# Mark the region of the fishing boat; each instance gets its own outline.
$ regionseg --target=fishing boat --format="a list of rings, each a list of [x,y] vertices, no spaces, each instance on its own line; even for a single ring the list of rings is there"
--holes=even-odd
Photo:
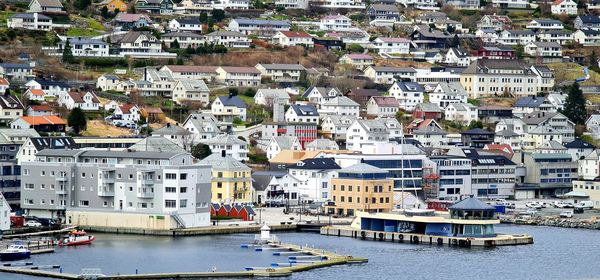
[[[91,235],[89,235],[84,231],[83,230],[79,231],[75,230],[70,232],[62,238],[59,241],[58,245],[61,246],[68,246],[87,245],[91,244],[95,240],[95,236]]]
[[[0,251],[0,260],[5,261],[9,261],[25,259],[30,258],[31,252],[27,247],[21,244],[12,244],[14,245],[10,245],[7,249]]]

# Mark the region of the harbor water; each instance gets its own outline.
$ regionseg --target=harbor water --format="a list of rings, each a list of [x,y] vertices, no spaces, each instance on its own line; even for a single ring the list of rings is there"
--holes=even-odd
[[[463,278],[484,279],[579,279],[600,278],[600,266],[596,265],[600,257],[600,231],[546,227],[499,225],[495,231],[503,233],[528,233],[534,237],[535,244],[531,245],[464,249],[445,246],[404,244],[325,236],[309,233],[276,233],[283,242],[312,246],[334,252],[369,258],[369,263],[329,267],[293,274],[290,279],[455,279]],[[214,236],[182,237],[177,238],[167,237],[103,234],[97,234],[97,240],[93,245],[73,248],[58,248],[55,254],[34,255],[30,260],[36,265],[61,265],[64,272],[78,274],[81,268],[100,268],[104,274],[130,274],[143,273],[209,271],[214,267],[219,271],[240,271],[247,267],[266,267],[273,263],[287,262],[287,257],[273,256],[271,252],[256,252],[252,249],[240,249],[240,244],[250,242],[254,236],[250,234],[241,234]],[[0,279],[43,279],[28,276],[0,273]]]

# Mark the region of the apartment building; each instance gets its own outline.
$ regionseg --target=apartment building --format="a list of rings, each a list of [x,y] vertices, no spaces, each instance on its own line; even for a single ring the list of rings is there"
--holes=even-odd
[[[193,157],[188,153],[153,152],[145,151],[75,150],[62,150],[46,149],[37,153],[35,161],[22,163],[21,202],[26,214],[33,216],[59,218],[69,224],[85,226],[110,227],[165,230],[177,228],[208,226],[210,221],[210,165],[193,165]]]
[[[235,203],[252,203],[253,193],[251,170],[249,167],[232,157],[227,155],[223,152],[212,154],[199,162],[212,167],[211,192],[212,193],[211,202],[216,203],[232,204]]]

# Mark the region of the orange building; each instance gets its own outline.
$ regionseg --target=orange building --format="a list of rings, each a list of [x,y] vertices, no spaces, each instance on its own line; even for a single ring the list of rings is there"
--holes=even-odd
[[[101,7],[106,6],[108,10],[108,11],[112,12],[116,10],[114,9],[117,9],[122,12],[127,12],[127,3],[121,0],[105,0],[100,3],[98,3],[98,6]]]

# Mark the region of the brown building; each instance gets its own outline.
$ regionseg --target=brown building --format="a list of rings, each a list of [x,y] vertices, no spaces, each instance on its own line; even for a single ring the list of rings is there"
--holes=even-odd
[[[355,165],[339,170],[338,174],[338,178],[331,179],[331,195],[333,202],[327,207],[329,213],[340,215],[354,216],[356,211],[377,212],[390,212],[393,208],[393,180],[388,177],[388,171],[363,163],[360,163]]]

